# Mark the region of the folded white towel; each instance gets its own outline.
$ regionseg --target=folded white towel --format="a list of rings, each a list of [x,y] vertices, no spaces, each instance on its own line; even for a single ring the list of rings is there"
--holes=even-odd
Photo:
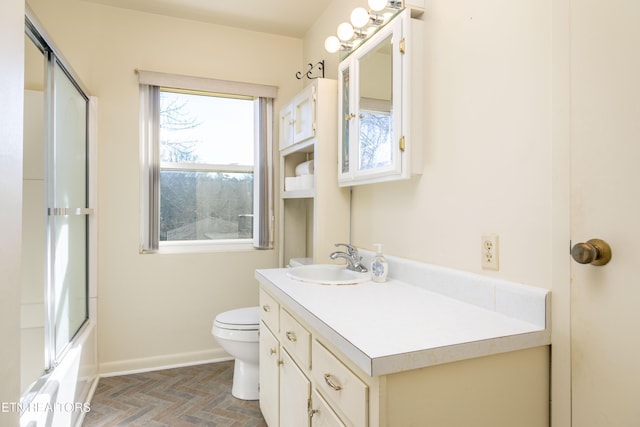
[[[295,169],[295,175],[297,176],[308,175],[313,175],[314,173],[314,164],[313,160],[309,160],[309,161],[304,162],[297,165]]]

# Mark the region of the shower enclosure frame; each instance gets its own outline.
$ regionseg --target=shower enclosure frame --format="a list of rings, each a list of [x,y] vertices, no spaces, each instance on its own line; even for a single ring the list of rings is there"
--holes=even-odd
[[[31,421],[45,418],[47,423],[79,424],[83,417],[82,411],[65,411],[58,413],[34,413],[35,402],[45,402],[54,407],[64,408],[86,402],[97,385],[97,346],[96,323],[97,293],[97,155],[97,99],[91,96],[60,52],[53,44],[33,13],[27,6],[25,17],[25,33],[42,53],[45,65],[44,92],[45,163],[44,167],[45,187],[44,237],[45,251],[44,303],[45,307],[43,373],[22,396],[21,425],[30,425]],[[69,105],[71,111],[80,111],[81,104],[84,116],[78,115],[77,124],[84,125],[73,130],[79,136],[78,129],[85,134],[76,144],[64,142],[69,146],[72,160],[57,158],[59,147],[56,113]],[[56,269],[61,264],[58,255],[66,260],[65,267],[71,264],[82,265],[75,277],[76,286],[72,289],[60,284],[65,274],[56,275]],[[73,181],[65,167],[81,165],[84,160],[83,183],[73,182],[75,189],[65,189],[64,197],[58,197],[58,178],[68,183]],[[65,247],[57,233],[61,226],[81,232],[74,252],[71,242]],[[71,91],[64,104],[57,104],[57,85],[67,86]],[[68,313],[62,316],[60,306],[65,305],[67,309],[75,305],[75,315]],[[75,205],[72,200],[78,193],[82,202]],[[65,301],[59,293],[73,294]],[[67,253],[58,249],[58,245],[68,249]]]

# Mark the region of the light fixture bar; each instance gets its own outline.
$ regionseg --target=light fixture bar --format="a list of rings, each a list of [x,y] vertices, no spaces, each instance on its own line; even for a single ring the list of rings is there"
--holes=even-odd
[[[325,48],[329,53],[334,53],[340,50],[344,51],[348,51],[355,48],[365,39],[374,32],[399,10],[403,9],[404,2],[401,0],[368,0],[369,11],[363,7],[359,7],[353,10],[350,16],[350,22],[344,22],[339,25],[337,29],[337,36],[330,36],[325,41]]]

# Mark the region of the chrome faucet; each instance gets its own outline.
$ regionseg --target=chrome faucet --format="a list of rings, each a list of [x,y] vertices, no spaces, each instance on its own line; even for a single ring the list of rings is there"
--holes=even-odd
[[[330,258],[333,260],[340,258],[346,259],[347,263],[347,269],[358,272],[368,272],[367,268],[361,263],[362,259],[358,252],[357,248],[351,245],[344,243],[336,243],[335,246],[338,247],[343,246],[346,248],[346,252],[340,251],[335,251],[330,254]]]

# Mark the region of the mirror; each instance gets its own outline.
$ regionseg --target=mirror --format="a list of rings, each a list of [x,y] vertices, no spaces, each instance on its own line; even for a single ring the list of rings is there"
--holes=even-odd
[[[393,162],[393,151],[391,143],[391,137],[393,94],[393,87],[392,36],[389,35],[359,60],[359,137],[358,146],[359,158],[358,169],[363,170],[382,167],[387,167]]]

